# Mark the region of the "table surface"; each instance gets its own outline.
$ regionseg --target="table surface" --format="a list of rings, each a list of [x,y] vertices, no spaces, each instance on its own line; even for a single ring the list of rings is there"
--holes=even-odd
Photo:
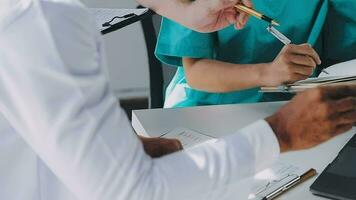
[[[273,103],[243,104],[235,105],[225,105],[213,106],[195,107],[176,109],[165,109],[137,110],[132,112],[132,125],[137,133],[146,136],[156,137],[161,135],[178,127],[184,127],[218,137],[233,133],[239,129],[259,119],[262,119],[272,114],[286,102],[275,102]],[[281,154],[280,160],[294,165],[315,168],[319,174],[334,158],[356,131],[352,130],[314,148],[306,150],[292,152]],[[313,195],[309,190],[310,185],[312,184],[316,177],[313,178],[283,194],[278,199],[298,200],[303,199],[307,200],[324,199]]]

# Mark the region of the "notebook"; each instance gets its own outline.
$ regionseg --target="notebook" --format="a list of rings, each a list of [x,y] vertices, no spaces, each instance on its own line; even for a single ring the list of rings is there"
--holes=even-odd
[[[261,87],[261,92],[266,93],[273,93],[278,92],[278,93],[282,92],[289,93],[294,93],[303,91],[307,89],[315,88],[316,87],[334,84],[349,83],[356,83],[356,75],[353,75],[349,76],[330,76],[314,78],[311,78],[304,80],[296,82],[297,83],[283,85],[276,87]]]
[[[327,69],[328,74],[321,73],[319,77],[315,78],[311,78],[304,80],[296,82],[297,83],[283,85],[275,87],[261,87],[260,92],[267,93],[294,93],[306,90],[312,88],[320,86],[328,85],[332,84],[351,83],[356,83],[356,60],[351,60],[351,61],[340,63],[332,66]]]

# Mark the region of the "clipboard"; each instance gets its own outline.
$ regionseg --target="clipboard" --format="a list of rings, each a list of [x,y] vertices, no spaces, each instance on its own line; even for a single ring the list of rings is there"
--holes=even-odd
[[[306,172],[300,176],[298,176],[291,180],[287,183],[284,185],[277,188],[265,196],[262,200],[270,200],[275,198],[287,191],[304,182],[317,174],[316,170],[312,168],[313,169],[310,169]]]
[[[286,192],[298,185],[304,182],[317,174],[316,170],[312,168],[301,167],[293,165],[279,161],[275,162],[270,168],[264,170],[255,175],[252,179],[252,183],[251,192],[248,198],[250,200],[269,200],[273,199]]]
[[[89,11],[90,13],[95,19],[97,26],[103,35],[116,31],[130,25],[134,23],[142,20],[146,18],[155,14],[153,11],[148,9],[149,8],[126,9],[121,9],[99,8],[90,8]]]

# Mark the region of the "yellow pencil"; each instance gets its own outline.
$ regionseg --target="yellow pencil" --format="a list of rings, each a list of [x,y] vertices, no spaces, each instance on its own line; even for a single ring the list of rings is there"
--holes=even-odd
[[[273,19],[269,17],[258,12],[257,11],[250,8],[241,4],[237,4],[236,6],[235,4],[235,8],[246,13],[255,17],[262,20],[266,21],[271,24],[274,25],[279,26],[279,23],[277,22]]]

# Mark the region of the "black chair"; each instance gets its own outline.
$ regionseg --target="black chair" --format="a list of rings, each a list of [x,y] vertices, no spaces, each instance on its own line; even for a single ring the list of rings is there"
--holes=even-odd
[[[153,22],[153,18],[158,16],[152,11],[148,11],[153,13],[149,15],[149,16],[142,20],[141,19],[141,24],[143,29],[146,45],[149,64],[149,73],[150,91],[149,104],[149,108],[162,108],[164,103],[164,99],[163,95],[164,91],[164,87],[163,68],[161,62],[156,58],[154,54],[157,40],[157,35],[155,27]],[[140,5],[138,8],[142,8]]]

